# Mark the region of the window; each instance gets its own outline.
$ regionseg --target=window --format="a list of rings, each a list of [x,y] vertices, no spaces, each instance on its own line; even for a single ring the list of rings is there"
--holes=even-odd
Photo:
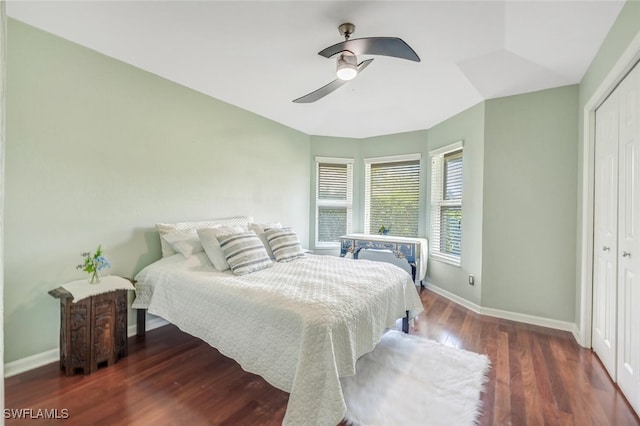
[[[365,208],[364,229],[367,234],[376,234],[382,225],[389,228],[392,235],[418,237],[420,181],[420,153],[400,156],[365,159]]]
[[[463,145],[461,141],[429,153],[432,158],[431,203],[431,256],[459,267],[461,260],[462,225],[463,162]]]
[[[353,159],[316,157],[316,241],[315,246],[321,248],[340,247],[340,236],[352,232],[353,171]]]

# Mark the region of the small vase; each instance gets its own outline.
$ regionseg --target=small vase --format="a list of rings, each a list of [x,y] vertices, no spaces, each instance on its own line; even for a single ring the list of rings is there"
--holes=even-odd
[[[92,284],[96,284],[100,283],[100,276],[98,272],[99,271],[93,271],[90,276],[89,279],[89,283]]]

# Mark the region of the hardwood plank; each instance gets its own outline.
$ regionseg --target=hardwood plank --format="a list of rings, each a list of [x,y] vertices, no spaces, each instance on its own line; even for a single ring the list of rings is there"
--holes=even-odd
[[[525,332],[519,332],[517,338],[519,353],[513,355],[520,356],[520,362],[523,392],[524,406],[527,419],[534,424],[544,424],[542,407],[542,403],[536,381],[536,372],[534,366],[534,362],[531,354],[532,342],[530,334]]]
[[[65,420],[49,420],[41,424],[91,425],[277,425],[282,423],[289,394],[274,388],[261,378],[246,372],[234,361],[223,356],[215,349],[170,325],[148,332],[145,341],[129,339],[129,355],[110,367],[100,369],[91,375],[65,377],[57,362],[5,380],[6,408],[69,409],[70,418]],[[421,290],[421,298],[426,311],[415,320],[412,332],[450,345],[488,355],[492,364],[481,398],[483,413],[479,420],[479,425],[619,425],[640,426],[640,421],[593,352],[579,347],[570,333],[478,315],[428,290]],[[25,424],[25,420],[5,419],[6,425]]]
[[[496,424],[511,424],[511,375],[509,367],[509,339],[507,331],[499,331],[497,337],[497,358],[495,362],[496,380],[495,388],[494,417]]]
[[[494,410],[491,408],[495,405],[497,377],[495,363],[498,358],[498,347],[496,337],[498,334],[499,324],[498,320],[491,318],[482,318],[478,320],[482,325],[481,329],[479,346],[476,348],[476,352],[483,353],[489,356],[492,363],[492,367],[489,372],[482,396],[483,414],[480,420],[480,425],[485,426],[494,424]],[[471,347],[469,350],[473,350]]]
[[[508,337],[509,354],[508,358],[509,362],[510,380],[510,393],[511,421],[513,425],[526,424],[526,408],[523,384],[521,361],[521,350],[519,346],[518,337],[519,332],[514,324],[510,323],[506,329]]]

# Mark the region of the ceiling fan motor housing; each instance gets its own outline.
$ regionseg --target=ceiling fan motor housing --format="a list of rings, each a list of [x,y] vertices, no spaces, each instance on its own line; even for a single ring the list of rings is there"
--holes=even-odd
[[[354,24],[350,23],[343,23],[338,28],[341,35],[345,37],[345,39],[349,39],[350,36],[354,33],[356,28]]]

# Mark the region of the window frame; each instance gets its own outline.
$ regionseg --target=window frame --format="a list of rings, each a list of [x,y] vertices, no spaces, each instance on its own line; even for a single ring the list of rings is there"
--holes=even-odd
[[[315,157],[316,170],[315,193],[315,248],[324,249],[329,249],[340,248],[340,241],[333,242],[323,241],[319,241],[319,225],[320,211],[321,207],[329,207],[346,208],[346,234],[353,233],[353,172],[354,158],[328,157]],[[320,179],[320,164],[326,164],[347,165],[347,189],[346,187],[347,200],[343,200],[319,199]]]
[[[422,164],[422,153],[415,153],[409,154],[388,156],[367,158],[364,159],[365,170],[364,193],[364,204],[363,208],[364,212],[363,223],[364,233],[368,235],[376,234],[369,231],[371,216],[370,210],[371,184],[371,167],[373,164],[396,163],[415,161],[418,161],[418,180],[419,184],[418,189],[418,210],[420,207],[420,199],[421,193],[420,188],[420,184]],[[419,233],[420,219],[420,215],[418,211],[416,232]],[[418,238],[418,235],[413,236]],[[391,231],[393,234],[393,227]]]
[[[462,249],[463,235],[462,229],[463,217],[464,181],[464,144],[462,140],[428,152],[431,159],[431,169],[430,220],[430,257],[439,261],[459,267],[461,266],[463,253]],[[458,255],[440,251],[441,234],[441,210],[448,207],[459,207],[460,211],[460,254]],[[463,172],[462,171],[461,194],[460,198],[452,199],[447,199],[444,193],[445,185],[446,187],[444,161],[446,156],[459,151],[461,153]]]

